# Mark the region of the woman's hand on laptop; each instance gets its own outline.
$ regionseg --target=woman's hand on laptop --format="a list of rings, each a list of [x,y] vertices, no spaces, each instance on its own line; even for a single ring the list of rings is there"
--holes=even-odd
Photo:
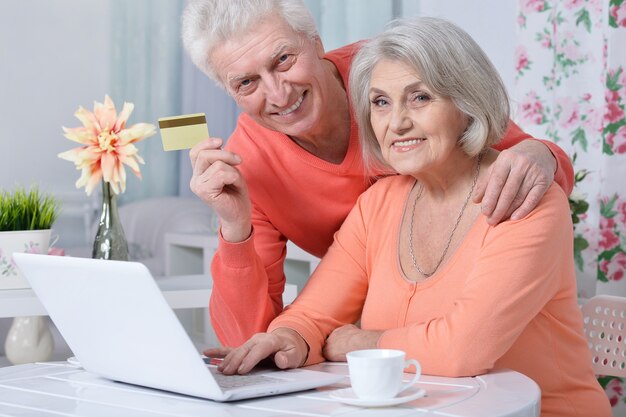
[[[208,357],[215,358],[223,358],[234,348],[228,347],[216,347],[214,348],[208,348],[203,351],[203,354]]]
[[[207,356],[215,357],[224,356],[223,360],[218,367],[219,371],[228,375],[248,373],[262,360],[273,355],[273,359],[277,367],[283,369],[300,367],[305,363],[308,355],[308,346],[305,340],[295,331],[287,328],[279,328],[270,333],[260,333],[256,334],[238,348],[225,348],[209,349],[204,352]]]

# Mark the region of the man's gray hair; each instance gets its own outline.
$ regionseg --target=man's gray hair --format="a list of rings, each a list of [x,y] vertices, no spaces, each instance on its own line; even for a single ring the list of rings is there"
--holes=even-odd
[[[182,15],[182,37],[184,46],[194,64],[209,77],[220,84],[222,83],[215,71],[210,60],[214,48],[222,42],[253,30],[255,26],[270,16],[278,14],[295,31],[313,39],[317,38],[318,34],[314,20],[310,12],[302,0],[191,0],[186,6]]]
[[[350,77],[350,90],[362,140],[362,149],[366,166],[371,170],[389,169],[388,164],[384,160],[370,122],[370,110],[369,92],[371,75],[376,64],[382,60],[397,60],[414,68],[425,85],[435,94],[452,100],[459,110],[467,116],[469,124],[458,143],[467,155],[474,156],[498,141],[504,134],[509,122],[509,102],[506,89],[497,71],[481,48],[466,32],[452,23],[442,19],[425,17],[392,20],[384,32],[375,37],[363,46],[353,61]]]

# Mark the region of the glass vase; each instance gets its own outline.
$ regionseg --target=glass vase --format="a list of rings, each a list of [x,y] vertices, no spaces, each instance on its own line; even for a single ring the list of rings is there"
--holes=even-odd
[[[111,260],[118,260],[129,261],[129,256],[128,245],[118,212],[117,201],[117,196],[111,188],[110,183],[102,181],[102,210],[100,220],[93,247],[92,258]]]

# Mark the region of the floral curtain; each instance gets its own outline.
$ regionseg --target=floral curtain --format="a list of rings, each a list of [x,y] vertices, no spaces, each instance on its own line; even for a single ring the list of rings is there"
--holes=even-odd
[[[600,294],[626,295],[626,53],[626,0],[519,0],[518,29],[518,43],[516,47],[516,83],[513,95],[515,112],[514,119],[529,133],[555,141],[571,156],[576,174],[576,187],[570,199],[575,230],[574,244],[579,296],[584,299]],[[626,401],[622,387],[623,381],[617,378],[600,378],[615,409],[614,415],[626,416]]]

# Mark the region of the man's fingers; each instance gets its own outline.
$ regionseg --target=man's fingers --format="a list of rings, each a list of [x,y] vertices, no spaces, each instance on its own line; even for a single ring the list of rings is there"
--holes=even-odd
[[[502,151],[492,166],[484,192],[480,183],[474,194],[474,201],[479,202],[482,193],[481,211],[486,216],[489,224],[494,225],[510,216],[514,220],[523,218],[535,208],[551,184],[554,176],[554,158],[545,145],[535,141],[524,141],[510,149]]]
[[[525,174],[528,176],[522,179],[522,182],[519,187],[516,195],[511,202],[506,210],[506,213],[501,217],[500,221],[510,218],[514,212],[525,203],[529,213],[535,206],[538,201],[535,202],[530,205],[526,202],[530,202],[527,198],[532,197],[530,194],[532,188],[538,186],[533,184],[533,177],[529,174]],[[541,196],[542,194],[538,195]]]
[[[194,177],[200,183],[215,183],[217,188],[221,188],[225,185],[230,185],[235,183],[241,176],[240,172],[233,166],[221,161],[217,161],[212,164],[202,173]]]
[[[494,194],[488,197],[496,200],[496,205],[491,214],[487,216],[487,222],[491,225],[497,224],[504,219],[519,193],[520,193],[520,188],[523,180],[523,176],[511,174],[501,190],[494,189],[490,191]],[[520,200],[517,205],[521,204],[522,200]]]
[[[511,217],[512,220],[518,220],[522,219],[528,215],[539,203],[539,202],[545,193],[548,187],[541,185],[537,185],[530,190],[522,204],[512,212]]]
[[[201,150],[192,166],[193,170],[193,175],[197,176],[201,175],[215,163],[220,162],[233,166],[241,163],[241,158],[236,154],[229,151],[218,149],[216,150],[213,149],[209,150]]]
[[[241,163],[241,158],[236,154],[222,149],[223,140],[220,138],[209,138],[194,146],[189,152],[189,155],[194,175],[200,175],[212,164],[217,161],[222,161],[231,165],[236,165]]]
[[[220,161],[213,164],[205,171],[199,175],[194,175],[190,181],[190,189],[197,195],[207,201],[215,200],[224,190],[228,186],[233,186],[239,189],[245,186],[245,182],[240,172],[235,168]]]
[[[473,193],[472,200],[474,203],[478,204],[482,202],[486,189],[488,183],[489,175],[485,175],[485,176],[478,180],[475,188]]]
[[[499,164],[497,159],[491,169],[491,171],[487,177],[487,184],[482,198],[481,211],[485,216],[490,217],[496,209],[499,201],[501,192],[507,183],[510,173],[510,164]]]
[[[189,154],[190,160],[193,168],[200,153],[201,152],[207,150],[212,150],[219,149],[224,141],[220,138],[208,138],[200,142],[190,149]]]

